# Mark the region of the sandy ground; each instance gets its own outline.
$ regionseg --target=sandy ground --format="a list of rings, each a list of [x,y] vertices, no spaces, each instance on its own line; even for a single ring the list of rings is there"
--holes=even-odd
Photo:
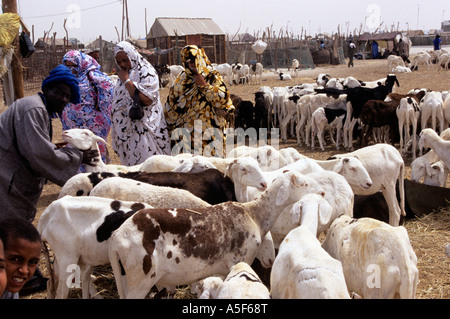
[[[446,258],[444,254],[445,245],[450,242],[450,225],[449,210],[435,214],[431,214],[427,217],[406,222],[405,226],[408,230],[411,242],[418,258],[419,278],[417,293],[417,298],[426,299],[430,298],[441,299],[450,298],[450,258]],[[321,66],[311,70],[303,70],[291,81],[280,81],[273,70],[266,70],[261,84],[241,85],[234,85],[229,88],[231,93],[237,94],[245,100],[255,101],[253,93],[257,91],[261,85],[273,87],[284,86],[313,82],[319,73],[327,73],[334,77],[342,77],[353,76],[360,80],[371,81],[385,77],[388,72],[386,60],[370,60],[362,61],[356,60],[354,68],[349,68],[345,65],[333,66]],[[401,86],[395,90],[400,93],[405,93],[411,89],[424,87],[433,90],[443,91],[450,89],[450,71],[434,70],[429,71],[423,70],[409,74],[397,74]],[[108,269],[96,269],[96,284],[102,295],[106,298],[117,298],[114,281]],[[318,150],[312,151],[308,148],[297,146],[295,139],[291,138],[287,143],[280,143],[280,147],[295,147],[304,155],[317,159],[324,159],[338,152],[329,144],[324,152]],[[40,215],[51,202],[57,199],[60,188],[50,182],[44,187],[43,192],[38,204],[38,213],[34,223],[37,223]],[[54,120],[54,142],[60,142],[60,123]],[[407,166],[406,177],[409,178],[411,157],[406,155],[404,159]],[[26,298],[41,299],[47,297],[45,292],[32,295]],[[75,289],[71,294],[70,298],[81,298],[80,290]],[[161,92],[161,101],[165,101],[169,90],[165,87]],[[109,148],[113,163],[119,163],[113,151]],[[179,293],[178,298],[188,298],[193,296],[185,293]],[[0,104],[0,112],[4,111],[4,106]],[[47,272],[43,263],[40,268]],[[27,95],[36,93],[27,91]]]

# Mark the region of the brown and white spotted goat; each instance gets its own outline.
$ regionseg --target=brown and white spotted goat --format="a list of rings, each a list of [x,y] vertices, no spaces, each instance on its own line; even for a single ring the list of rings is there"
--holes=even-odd
[[[160,288],[164,287],[170,290],[179,285],[188,284],[213,275],[226,276],[231,267],[241,261],[252,264],[263,238],[273,225],[284,207],[295,202],[303,195],[310,192],[311,188],[318,189],[313,179],[296,172],[288,172],[275,180],[267,190],[256,199],[248,203],[228,202],[197,210],[177,209],[148,209],[142,210],[126,221],[110,239],[110,261],[114,274],[120,298],[144,298],[154,285]],[[124,269],[126,276],[121,276]]]

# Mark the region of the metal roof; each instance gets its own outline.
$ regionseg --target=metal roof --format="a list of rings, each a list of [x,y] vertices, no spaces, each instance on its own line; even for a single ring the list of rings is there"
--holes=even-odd
[[[154,23],[151,28],[149,34],[148,32],[147,38],[154,38],[179,35],[177,36],[193,35],[197,34],[220,35],[225,34],[216,23],[210,18],[156,18]]]
[[[386,40],[384,41],[394,40],[397,35],[402,33],[400,32],[389,32],[387,33],[373,33],[375,34],[366,33],[360,36],[358,40],[361,41],[379,41]]]

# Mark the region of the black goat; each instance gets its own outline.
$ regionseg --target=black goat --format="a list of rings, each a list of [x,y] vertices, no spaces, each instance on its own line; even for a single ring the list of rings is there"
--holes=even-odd
[[[266,101],[264,92],[255,92],[254,119],[254,124],[253,126],[256,130],[259,138],[259,129],[262,128],[268,128],[268,112],[269,106]]]

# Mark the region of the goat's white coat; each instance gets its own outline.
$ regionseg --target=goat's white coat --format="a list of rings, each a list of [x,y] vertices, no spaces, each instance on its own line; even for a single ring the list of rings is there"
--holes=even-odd
[[[180,249],[180,245],[188,244],[185,237],[193,236],[180,236],[167,232],[155,239],[155,245],[151,256],[147,255],[147,244],[143,243],[143,229],[139,230],[134,221],[141,218],[149,218],[149,227],[156,222],[152,216],[152,210],[142,210],[140,214],[128,219],[115,233],[111,239],[110,250],[110,258],[118,289],[121,298],[143,298],[153,285],[168,287],[191,283],[212,275],[226,275],[231,267],[238,262],[243,261],[250,264],[255,257],[262,238],[269,230],[282,209],[309,191],[309,178],[297,173],[291,172],[281,177],[260,197],[256,200],[248,203],[229,202],[212,206],[211,209],[216,211],[213,218],[219,218],[217,208],[231,209],[235,214],[233,206],[238,210],[244,209],[246,213],[244,220],[242,214],[235,215],[239,220],[239,227],[245,228],[246,236],[241,247],[236,251],[231,251],[219,259],[215,258],[208,262],[194,256],[186,257]],[[120,260],[126,273],[126,278],[122,278],[118,260]],[[144,272],[142,263],[144,260],[151,268]],[[206,214],[211,208],[206,208],[199,211]],[[178,245],[173,245],[175,239]],[[171,258],[167,257],[169,250]],[[174,216],[174,222],[178,218]],[[126,279],[126,284],[122,281]]]
[[[140,164],[134,166],[130,166],[111,164],[105,164],[102,160],[100,156],[99,148],[97,143],[100,142],[107,144],[101,137],[97,136],[91,131],[88,129],[76,129],[65,130],[62,134],[62,139],[69,144],[81,150],[97,150],[99,153],[99,155],[96,162],[93,162],[94,165],[85,165],[86,172],[125,172],[138,171],[142,165]]]
[[[421,148],[431,148],[445,165],[450,170],[450,141],[445,140],[437,134],[434,130],[428,128],[421,131],[420,135],[419,146]]]
[[[366,169],[372,181],[372,185],[369,189],[364,189],[360,187],[356,188],[351,185],[355,195],[371,195],[381,190],[389,208],[389,224],[395,227],[399,225],[401,215],[405,216],[405,196],[404,187],[405,165],[402,157],[398,150],[392,146],[387,144],[377,144],[365,147],[350,153],[334,155],[335,158],[352,157],[357,157],[362,163]],[[396,192],[396,183],[398,179],[399,185],[399,189],[400,205],[398,202]]]
[[[67,271],[70,265],[79,265],[81,269],[82,299],[92,297],[97,293],[91,282],[90,276],[94,267],[109,264],[108,250],[109,246],[109,239],[101,242],[97,240],[96,231],[104,221],[105,217],[115,211],[110,205],[117,200],[95,197],[78,197],[66,196],[51,203],[44,211],[38,221],[37,228],[44,242],[48,242],[54,255],[55,261],[50,277],[48,291],[49,298],[55,298],[54,291],[56,287],[56,299],[67,298],[69,290],[67,283],[72,273]],[[125,201],[120,201],[120,209],[125,213],[130,212],[137,202]],[[144,208],[151,208],[149,204],[139,203]]]
[[[390,299],[394,298],[411,299],[415,298],[418,280],[417,257],[410,243],[407,231],[403,226],[393,227],[383,222],[369,218],[361,218],[356,220],[344,215],[335,220],[330,227],[322,246],[332,257],[338,259],[342,264],[348,290],[357,294],[366,299]]]
[[[271,299],[268,288],[263,284],[258,276],[252,268],[246,262],[239,262],[231,268],[229,273],[223,281],[221,277],[209,277],[199,282],[197,292],[199,299]]]
[[[319,227],[328,224],[333,215],[332,208],[321,195],[310,194],[305,196],[292,207],[291,213],[294,223],[301,219],[300,226],[290,231],[281,244],[271,272],[271,294],[273,299],[293,299],[350,298],[347,288],[341,263],[332,257],[321,247],[321,243],[316,237]]]

